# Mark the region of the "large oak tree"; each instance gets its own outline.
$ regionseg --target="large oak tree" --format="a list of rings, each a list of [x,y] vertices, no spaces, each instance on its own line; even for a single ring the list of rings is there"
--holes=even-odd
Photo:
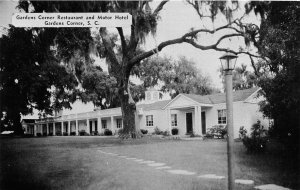
[[[145,41],[148,34],[155,34],[160,12],[163,10],[168,1],[160,1],[155,8],[151,8],[149,1],[127,1],[65,2],[52,2],[22,1],[19,6],[28,13],[29,11],[36,12],[129,12],[132,16],[132,26],[128,35],[123,28],[117,27],[114,33],[109,29],[103,27],[99,29],[99,38],[90,39],[89,34],[90,30],[80,29],[58,29],[52,30],[52,35],[53,44],[47,44],[57,47],[57,56],[76,76],[79,82],[82,81],[80,75],[89,69],[88,65],[92,63],[89,55],[96,50],[97,55],[106,58],[109,70],[109,76],[115,78],[117,85],[117,94],[121,105],[123,118],[124,134],[128,136],[136,134],[139,130],[135,127],[135,112],[136,108],[130,91],[129,80],[132,69],[137,66],[145,59],[161,51],[166,47],[174,44],[187,43],[199,49],[204,50],[229,51],[235,53],[243,53],[252,56],[250,53],[242,50],[236,52],[220,45],[224,41],[236,37],[245,37],[247,44],[251,37],[255,37],[256,34],[255,25],[247,24],[243,24],[243,18],[233,19],[232,14],[238,7],[236,2],[231,6],[227,6],[226,2],[218,1],[210,1],[206,2],[198,1],[186,1],[193,7],[200,19],[210,17],[213,21],[219,13],[223,13],[229,21],[222,26],[209,29],[209,27],[195,28],[179,37],[174,39],[161,42],[155,47],[149,50],[140,51],[142,45]],[[216,34],[220,32],[222,35],[216,41],[208,45],[203,46],[201,36],[208,34]],[[34,29],[39,36],[44,34],[48,29]],[[228,31],[224,33],[221,32]]]

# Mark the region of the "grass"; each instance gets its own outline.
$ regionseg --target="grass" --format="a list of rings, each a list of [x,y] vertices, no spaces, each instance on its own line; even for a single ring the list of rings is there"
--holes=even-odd
[[[47,138],[10,138],[0,139],[0,189],[94,189],[226,189],[226,180],[206,180],[191,176],[172,175],[164,171],[156,170],[145,165],[140,165],[133,161],[100,153],[96,150],[101,150],[131,157],[165,163],[173,169],[182,169],[194,172],[198,175],[207,174],[227,175],[226,142],[221,140],[190,141],[167,140],[146,138],[135,140],[121,140],[111,137],[107,138],[91,137],[49,137]],[[235,170],[236,178],[243,179],[250,179],[255,181],[255,185],[268,184],[272,183],[295,189],[299,188],[297,174],[298,168],[291,168],[290,163],[284,160],[280,154],[247,155],[241,142],[236,142],[234,147],[236,159]],[[238,185],[236,189],[252,189],[254,186]]]

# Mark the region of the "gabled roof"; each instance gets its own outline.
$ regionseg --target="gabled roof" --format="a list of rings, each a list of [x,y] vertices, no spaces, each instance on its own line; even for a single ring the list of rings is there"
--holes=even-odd
[[[226,94],[224,93],[217,93],[219,94],[206,95],[204,96],[192,94],[180,94],[174,98],[174,99],[170,100],[159,101],[154,103],[148,104],[143,104],[137,105],[137,109],[139,109],[141,108],[146,111],[151,110],[163,109],[169,103],[175,99],[179,96],[185,96],[199,103],[204,104],[214,104],[225,103],[226,101]],[[261,88],[256,87],[256,88],[247,89],[243,90],[235,91],[233,93],[233,101],[236,102],[240,101],[244,101],[253,94]]]
[[[200,103],[209,104],[214,104],[225,103],[226,101],[226,94],[224,93],[217,93],[219,94],[205,95],[205,96],[190,94],[181,94],[192,99]],[[256,87],[254,88],[249,89],[234,91],[233,94],[233,101],[236,102],[240,101],[244,101],[253,94],[261,88]]]
[[[21,120],[25,123],[35,123],[36,119],[23,119]]]
[[[162,108],[168,104],[171,100],[166,100],[162,101],[158,101],[154,103],[148,104],[143,104],[137,105],[138,110],[139,109],[142,108],[142,109],[147,111],[148,110],[162,109]]]

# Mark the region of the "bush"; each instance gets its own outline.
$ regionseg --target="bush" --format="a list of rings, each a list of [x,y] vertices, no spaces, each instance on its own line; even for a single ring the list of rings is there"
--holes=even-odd
[[[178,135],[179,131],[178,128],[172,128],[171,131],[172,135]]]
[[[142,129],[140,130],[143,135],[144,133],[144,135],[148,133],[148,131],[144,129]]]
[[[44,131],[43,136],[47,136],[47,133],[45,132]]]
[[[167,131],[163,131],[161,134],[164,136],[170,136],[170,135],[169,131],[165,130]]]
[[[67,132],[63,132],[63,136],[68,136],[68,133]]]
[[[104,134],[106,136],[112,136],[112,131],[109,129],[105,129]]]
[[[123,133],[123,129],[121,129],[123,128],[119,129],[117,133],[119,134],[117,135],[121,135]]]
[[[76,132],[70,132],[70,136],[76,136]]]
[[[89,134],[84,130],[80,130],[79,133],[80,136],[88,136]]]
[[[51,132],[47,135],[49,136],[53,136],[53,132]]]
[[[240,136],[244,145],[249,153],[259,153],[264,152],[266,148],[267,138],[266,131],[264,128],[264,126],[262,126],[260,121],[258,119],[257,123],[253,124],[251,130],[252,131],[250,135],[251,136],[247,136],[247,132],[242,126],[240,129]]]
[[[37,137],[41,137],[43,135],[40,133],[36,133],[36,134]]]
[[[157,135],[161,135],[163,132],[157,127],[155,127],[153,134]]]
[[[99,133],[98,131],[92,131],[92,133],[91,134],[96,136],[100,134]]]
[[[206,131],[206,133],[205,137],[210,138],[225,138],[227,134],[227,126],[225,125],[217,125],[213,126]]]
[[[62,136],[62,135],[61,131],[56,131],[56,136]]]

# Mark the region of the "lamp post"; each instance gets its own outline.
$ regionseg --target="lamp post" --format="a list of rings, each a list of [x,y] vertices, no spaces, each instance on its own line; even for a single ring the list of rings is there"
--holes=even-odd
[[[222,66],[222,69],[225,73],[225,85],[226,93],[227,123],[227,133],[228,137],[227,139],[227,143],[228,173],[228,188],[229,190],[233,190],[234,188],[234,162],[233,145],[234,141],[233,120],[233,105],[232,84],[232,72],[234,69],[236,63],[237,57],[235,54],[227,52],[224,55],[219,58]]]

